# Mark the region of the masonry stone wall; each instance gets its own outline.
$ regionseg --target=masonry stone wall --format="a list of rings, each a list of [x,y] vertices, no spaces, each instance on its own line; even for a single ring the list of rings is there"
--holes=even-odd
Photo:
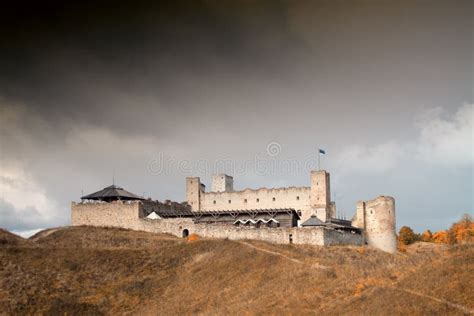
[[[352,221],[353,226],[363,229],[367,244],[376,248],[392,253],[396,252],[397,245],[396,240],[395,201],[393,197],[385,196],[380,196],[372,200],[366,201],[359,201],[357,204],[356,213]]]
[[[230,225],[196,224],[190,219],[138,219],[139,230],[160,233],[169,233],[178,237],[183,236],[183,231],[186,229],[190,234],[194,233],[201,236],[209,238],[217,238],[235,240],[246,240],[244,239],[259,240],[281,244],[293,243],[296,244],[308,244],[324,246],[337,245],[363,245],[363,239],[361,235],[343,231],[338,231],[321,227],[301,228],[272,228],[238,227]]]
[[[323,170],[318,171],[311,171],[311,187],[310,204],[312,208],[317,210],[316,215],[320,220],[325,221],[329,218],[330,206],[331,202],[330,200],[331,196],[330,189],[330,174]],[[309,214],[310,216],[313,214]],[[334,208],[335,210],[335,203]]]
[[[370,245],[388,252],[395,253],[397,246],[396,242],[395,213],[395,202],[392,197],[384,196],[380,196],[375,199],[366,202],[365,219],[365,228],[367,243]]]
[[[271,189],[263,188],[254,190],[248,189],[242,191],[224,192],[206,192],[201,195],[201,209],[206,210],[238,210],[292,208],[298,211],[305,211],[310,209],[309,199],[310,195],[310,187],[291,187],[289,188],[283,188]]]
[[[186,181],[186,191],[187,201],[191,206],[193,211],[237,210],[291,208],[301,212],[301,222],[305,221],[313,215],[325,222],[335,211],[335,203],[330,201],[330,177],[328,172],[323,170],[319,171],[312,171],[310,176],[311,186],[304,187],[269,188],[251,189],[247,189],[239,191],[232,191],[230,182],[233,178],[225,175],[218,175],[213,178],[213,192],[205,192],[201,186],[199,177],[188,177]]]
[[[364,245],[364,238],[362,234],[353,233],[349,232],[330,229],[324,229],[324,245],[352,245],[357,246]]]
[[[186,200],[191,207],[192,211],[197,211],[201,210],[200,199],[201,201],[201,195],[204,190],[202,190],[202,188],[199,177],[187,177],[186,180]]]
[[[143,218],[141,202],[122,202],[118,201],[110,203],[72,203],[71,211],[72,225],[84,225],[108,227],[117,227],[157,233],[168,233],[182,238],[184,229],[190,234],[195,233],[201,236],[211,238],[227,238],[233,240],[254,239],[283,244],[291,242],[295,244],[330,245],[362,245],[362,235],[319,227],[293,228],[272,228],[238,227],[231,225],[223,225],[196,223],[190,218],[151,219]]]
[[[352,219],[352,224],[355,228],[356,227],[363,229],[365,228],[365,202],[363,201],[358,201],[356,204],[356,211]]]
[[[71,205],[71,222],[73,226],[83,225],[100,226],[108,226],[128,228],[135,223],[136,219],[140,217],[140,211],[141,203],[136,201],[130,202],[125,202],[117,201],[115,202],[99,202],[77,203],[73,202]]]
[[[226,192],[233,191],[233,177],[230,176],[225,174],[218,174],[212,176],[212,184],[211,191],[214,192]]]

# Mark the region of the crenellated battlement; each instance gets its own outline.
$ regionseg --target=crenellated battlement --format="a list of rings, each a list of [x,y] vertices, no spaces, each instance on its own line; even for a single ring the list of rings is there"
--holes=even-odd
[[[328,172],[323,171],[312,171],[310,175],[311,185],[299,187],[269,188],[264,187],[256,189],[247,188],[242,190],[237,191],[233,190],[233,178],[227,175],[220,174],[213,177],[213,190],[210,192],[205,192],[205,188],[198,177],[188,177],[186,180],[186,194],[188,203],[192,206],[192,211],[215,210],[281,208],[292,208],[302,213],[302,222],[314,215],[324,221],[331,216],[331,207],[335,208],[335,203],[330,201],[330,177]]]

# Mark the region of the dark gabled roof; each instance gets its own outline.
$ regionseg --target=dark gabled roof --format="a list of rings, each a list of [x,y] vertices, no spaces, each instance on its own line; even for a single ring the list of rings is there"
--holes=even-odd
[[[327,222],[326,221],[326,226],[332,228],[339,230],[346,230],[355,231],[360,233],[362,230],[359,228],[352,226],[352,222],[348,220],[342,219],[333,218],[329,218]]]
[[[325,226],[326,224],[318,218],[317,219],[316,215],[312,215],[309,219],[302,223],[301,225],[305,227],[308,226]]]
[[[81,199],[96,200],[110,201],[117,200],[144,200],[144,198],[127,191],[122,188],[115,185],[111,185],[101,190],[91,194],[81,197]]]
[[[195,215],[191,210],[190,205],[173,202],[170,204],[162,203],[155,201],[145,201],[143,204],[143,209],[146,216],[154,212],[159,216],[163,218],[184,217],[191,217]]]
[[[353,226],[352,225],[351,221],[342,219],[330,218],[325,222],[324,222],[319,219],[314,215],[313,214],[310,218],[303,223],[302,224],[303,227],[308,227],[323,226],[327,228],[330,228],[340,230],[348,230],[352,231],[361,232],[361,229],[358,228]]]
[[[352,227],[352,222],[349,220],[334,218],[329,218],[328,222],[335,225],[348,227]]]
[[[246,214],[250,215],[263,214],[279,214],[284,213],[291,214],[295,215],[298,220],[300,218],[299,214],[294,210],[296,209],[288,208],[284,208],[280,209],[262,209],[240,210],[223,210],[205,211],[207,210],[201,211],[193,212],[196,216],[209,215],[239,215]]]
[[[247,215],[254,216],[263,214],[272,216],[283,213],[295,215],[298,220],[299,218],[298,213],[293,209],[264,209],[242,210],[228,210],[206,211],[192,211],[190,206],[187,204],[172,202],[168,204],[155,201],[146,201],[143,202],[143,208],[145,216],[147,216],[153,212],[163,218],[184,217],[189,217],[202,218],[208,216],[213,216],[230,215],[234,217],[238,215]]]

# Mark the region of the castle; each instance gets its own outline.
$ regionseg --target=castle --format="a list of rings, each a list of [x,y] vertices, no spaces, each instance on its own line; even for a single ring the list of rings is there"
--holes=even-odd
[[[336,204],[331,200],[330,185],[330,174],[323,170],[310,172],[310,186],[300,187],[248,189],[236,192],[233,187],[233,178],[225,174],[213,175],[211,192],[206,192],[206,188],[199,177],[186,177],[186,202],[179,203],[169,201],[161,202],[143,198],[114,185],[97,192],[81,197],[81,203],[73,202],[71,208],[72,225],[110,226],[170,234],[185,237],[192,233],[211,238],[254,239],[278,243],[312,244],[317,245],[368,245],[389,252],[396,252],[395,217],[395,200],[388,196],[381,196],[369,201],[357,202],[355,216],[350,220],[336,218]]]

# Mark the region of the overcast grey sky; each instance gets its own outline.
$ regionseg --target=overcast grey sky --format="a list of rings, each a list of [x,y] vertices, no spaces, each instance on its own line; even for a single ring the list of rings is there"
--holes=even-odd
[[[69,224],[71,201],[111,184],[113,169],[117,183],[130,191],[157,199],[185,200],[185,176],[198,175],[210,187],[210,173],[226,171],[233,174],[236,188],[309,185],[309,169],[316,167],[317,147],[327,149],[321,165],[331,173],[333,196],[341,214],[351,217],[357,200],[370,199],[382,194],[394,196],[397,204],[397,226],[408,225],[418,230],[446,228],[464,213],[473,214],[473,1],[178,1],[174,3],[138,1],[68,1],[50,0],[6,5],[0,14],[0,191],[0,227],[20,231]],[[277,155],[266,152],[270,143],[277,147]]]

